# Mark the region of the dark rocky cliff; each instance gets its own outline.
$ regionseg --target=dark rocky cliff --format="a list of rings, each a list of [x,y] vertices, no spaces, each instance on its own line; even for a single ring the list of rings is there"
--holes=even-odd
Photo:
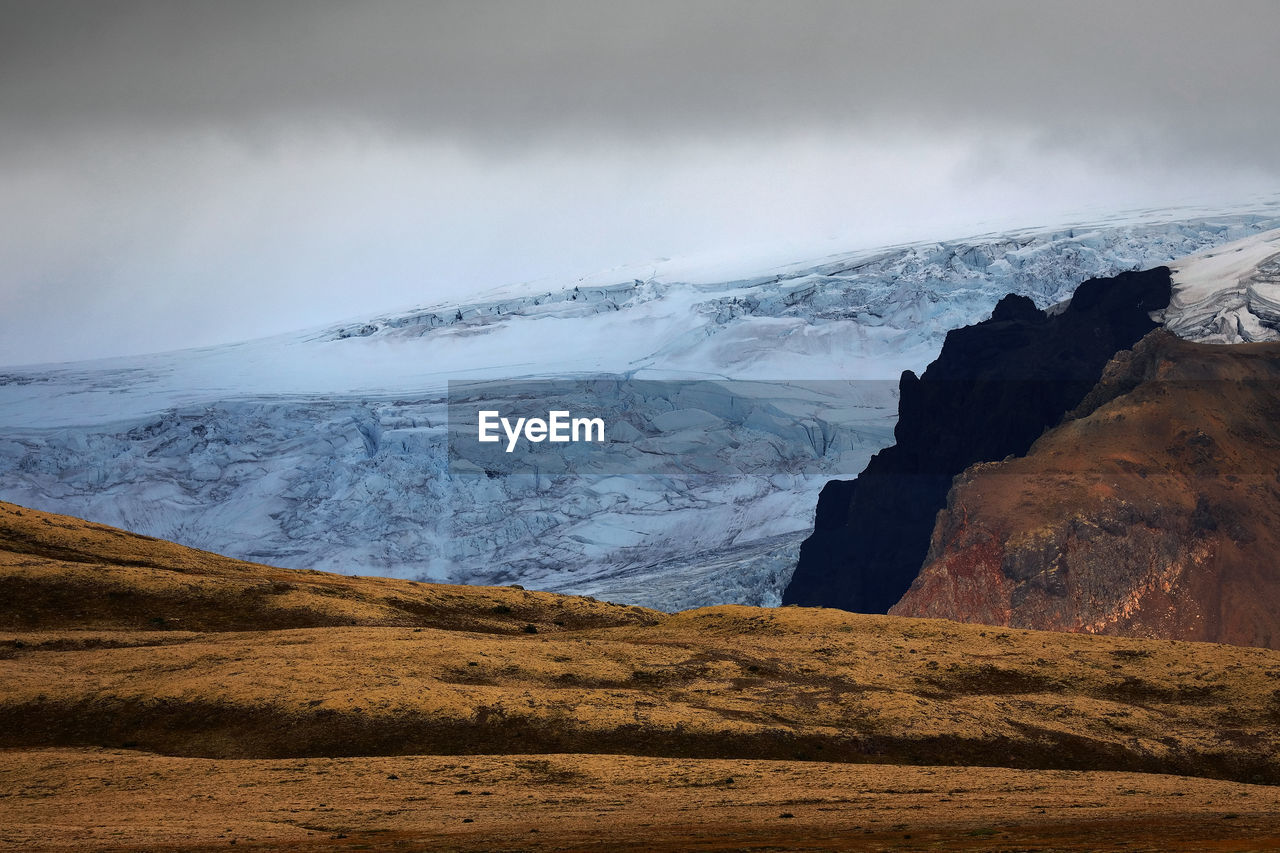
[[[783,604],[836,607],[859,612],[884,613],[900,599],[917,576],[928,551],[936,514],[944,507],[953,478],[974,463],[1024,454],[1038,437],[1080,403],[1099,380],[1112,355],[1129,348],[1156,326],[1148,313],[1167,306],[1171,290],[1169,269],[1161,268],[1082,283],[1065,311],[1050,316],[1024,297],[1011,295],[1000,301],[989,320],[949,332],[939,356],[919,378],[909,371],[902,375],[896,444],[875,455],[857,480],[829,482],[820,495],[813,534],[803,544],[796,572],[784,595]]]
[[[1203,345],[1184,341],[1160,329],[1112,360],[1101,383],[1061,424],[1045,433],[1023,457],[972,466],[955,479],[934,530],[922,572],[890,613],[1028,628],[1280,647],[1280,355],[1280,344]]]

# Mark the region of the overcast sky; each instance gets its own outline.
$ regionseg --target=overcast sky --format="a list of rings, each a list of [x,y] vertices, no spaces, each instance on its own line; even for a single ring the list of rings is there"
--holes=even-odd
[[[943,238],[1135,207],[1240,199],[1280,190],[1280,2],[1186,0],[734,2],[564,2],[244,0],[0,0],[0,365],[151,351],[249,338],[536,279],[552,282],[655,258],[762,248],[803,257],[906,240]]]

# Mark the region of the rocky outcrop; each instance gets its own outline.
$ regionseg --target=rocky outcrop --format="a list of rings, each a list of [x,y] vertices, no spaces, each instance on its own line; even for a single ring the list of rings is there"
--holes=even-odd
[[[973,466],[957,478],[934,527],[924,568],[891,613],[1054,630],[1209,641],[1280,648],[1280,359],[1280,344],[1247,344],[1228,347],[1189,343],[1160,330],[1111,362],[1101,383],[1066,421],[1040,438],[1023,458]]]
[[[784,603],[837,607],[862,612],[886,613],[912,584],[928,551],[936,513],[943,508],[953,477],[975,463],[1023,454],[1045,430],[1055,425],[1093,389],[1110,359],[1156,327],[1149,314],[1167,306],[1170,295],[1170,270],[1162,268],[1084,282],[1063,311],[1041,312],[1028,298],[1012,295],[1001,300],[989,320],[948,333],[941,354],[919,378],[908,370],[901,378],[896,444],[876,455],[855,481],[829,482],[819,498],[813,535],[803,544],[796,572],[784,596]]]

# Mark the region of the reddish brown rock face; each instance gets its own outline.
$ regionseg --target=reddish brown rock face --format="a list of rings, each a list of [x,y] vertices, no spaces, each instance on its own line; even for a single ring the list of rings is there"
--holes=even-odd
[[[974,466],[957,477],[936,523],[923,571],[890,613],[1031,628],[1280,647],[1280,344],[1220,346],[1190,344],[1158,331],[1112,361],[1102,382],[1069,419],[1037,441],[1025,457]]]

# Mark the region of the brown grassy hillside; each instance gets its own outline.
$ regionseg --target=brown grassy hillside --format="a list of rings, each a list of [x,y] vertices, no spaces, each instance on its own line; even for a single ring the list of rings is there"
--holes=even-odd
[[[1274,784],[1280,784],[1280,652],[1215,645],[1058,634],[811,609],[709,608],[672,615],[523,590],[455,587],[291,571],[246,564],[67,518],[0,506],[0,582],[5,590],[0,660],[0,849],[38,849],[244,849],[755,849],[991,849],[996,842],[1046,849],[1102,849],[1129,832],[1198,849],[1257,849],[1280,836]]]
[[[232,631],[339,626],[421,626],[490,633],[522,634],[530,625],[542,632],[653,622],[661,615],[653,611],[515,588],[467,587],[284,569],[244,562],[66,516],[29,510],[0,501],[0,630],[36,630],[73,628],[208,631]]]
[[[102,746],[139,748],[164,754],[227,758],[359,755],[573,752],[695,757],[794,759],[1148,771],[1280,783],[1280,653],[1230,647],[1092,638],[810,610],[721,607],[681,613],[656,625],[508,636],[437,629],[358,627],[215,633],[73,631],[0,635],[0,675],[6,686],[0,705],[0,747]]]

